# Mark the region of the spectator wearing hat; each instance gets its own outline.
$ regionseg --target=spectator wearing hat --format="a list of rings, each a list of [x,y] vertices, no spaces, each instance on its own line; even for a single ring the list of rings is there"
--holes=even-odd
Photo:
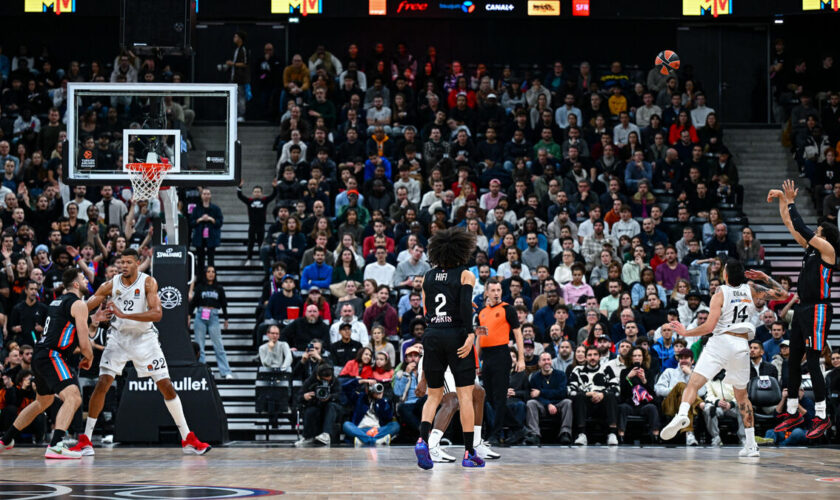
[[[501,183],[499,179],[491,179],[489,183],[489,192],[482,195],[479,204],[480,208],[488,212],[493,211],[501,199],[506,197],[506,194],[501,191]]]
[[[770,362],[780,351],[781,345],[787,332],[782,321],[777,321],[772,324],[770,329],[771,339],[765,341],[763,346],[764,352],[764,360]]]
[[[661,405],[663,415],[669,419],[676,415],[687,383],[693,370],[694,354],[690,349],[684,349],[679,352],[679,365],[675,368],[665,369],[654,386],[656,396],[663,398]],[[693,423],[698,410],[702,411],[705,406],[704,402],[701,398],[705,396],[706,390],[705,386],[698,391],[698,397],[691,404],[688,414],[689,424],[682,432],[686,432],[686,446],[696,446],[698,443],[694,435]]]
[[[352,334],[352,326],[348,323],[343,323],[338,327],[339,335],[339,340],[329,344],[329,351],[332,359],[335,364],[336,370],[339,371],[350,361],[355,359],[357,354],[363,347],[361,343],[351,338]]]
[[[535,354],[536,344],[533,338],[529,338],[523,330],[523,357],[526,367],[526,371],[529,375],[539,369],[539,357]]]
[[[702,296],[696,291],[693,290],[685,295],[685,303],[678,306],[679,321],[684,324],[691,324],[695,319],[698,313],[702,311],[709,311],[708,306],[702,302]]]
[[[617,435],[618,413],[617,409],[618,377],[609,364],[601,364],[599,348],[590,345],[586,350],[584,363],[574,367],[569,378],[568,390],[569,396],[573,401],[575,428],[578,434],[574,444],[585,446],[589,443],[585,432],[587,420],[589,416],[596,413],[604,416],[608,427],[607,445],[613,446],[618,444]]]
[[[422,351],[422,344],[414,344],[406,350],[403,362],[395,373],[394,382],[394,394],[397,399],[397,412],[402,423],[414,433],[419,432],[421,415],[426,396],[418,397],[416,393],[419,381],[418,376]]]
[[[297,308],[298,315],[303,305],[303,300],[297,292],[295,280],[292,275],[285,275],[282,279],[280,289],[271,294],[268,301],[265,312],[265,320],[284,321],[288,318],[289,307]]]
[[[787,383],[790,349],[789,340],[783,340],[779,347],[779,353],[774,356],[771,363],[778,370],[780,385],[785,388]]]
[[[751,370],[750,379],[762,376],[766,376],[774,378],[778,380],[779,376],[779,373],[776,367],[770,362],[764,359],[764,350],[763,343],[756,339],[750,340],[750,368]]]

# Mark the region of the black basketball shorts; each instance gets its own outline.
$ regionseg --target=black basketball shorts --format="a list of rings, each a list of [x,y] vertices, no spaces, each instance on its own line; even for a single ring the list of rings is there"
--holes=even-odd
[[[50,349],[37,349],[33,356],[32,363],[32,370],[34,374],[37,394],[41,396],[53,395],[58,394],[67,387],[71,385],[79,385],[76,377],[70,369],[69,365],[62,355],[57,351]]]
[[[466,387],[474,384],[475,380],[476,361],[474,347],[466,358],[459,358],[457,352],[467,339],[467,331],[463,328],[427,328],[422,338],[423,346],[423,369],[426,379],[429,388],[440,388],[444,386],[444,373],[448,367],[451,371],[457,387]]]

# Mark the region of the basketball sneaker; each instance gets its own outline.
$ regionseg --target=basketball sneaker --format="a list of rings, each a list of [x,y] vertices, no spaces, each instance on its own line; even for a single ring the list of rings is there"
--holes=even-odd
[[[800,425],[804,422],[804,416],[798,412],[794,416],[786,412],[780,414],[779,417],[781,421],[774,429],[775,432],[786,432]]]
[[[831,422],[829,417],[824,419],[817,417],[813,417],[811,429],[807,432],[806,437],[808,439],[817,439],[821,437],[831,426]]]
[[[429,453],[433,462],[440,463],[448,463],[455,462],[456,458],[444,452],[440,445],[429,448]]]
[[[10,450],[14,448],[15,442],[13,438],[9,443],[6,443],[0,439],[0,452],[2,452],[5,450]]]
[[[81,459],[82,455],[80,452],[73,451],[69,448],[62,442],[57,445],[48,447],[45,453],[45,459]]]
[[[470,468],[481,468],[485,466],[484,460],[477,455],[477,453],[470,454],[467,450],[465,450],[464,457],[462,461],[462,466]]]
[[[201,442],[195,435],[192,431],[187,436],[186,440],[182,440],[182,449],[184,454],[190,454],[203,455],[211,449],[209,444]]]
[[[417,463],[420,468],[427,470],[433,469],[434,463],[430,455],[429,448],[426,442],[420,437],[415,446],[415,454],[417,458]]]
[[[479,445],[475,447],[476,454],[483,459],[491,459],[495,460],[500,458],[500,454],[491,449],[489,445],[486,441],[482,440]]]
[[[681,415],[677,414],[661,432],[660,435],[661,439],[666,440],[666,441],[674,438],[679,431],[689,425],[690,421],[687,415]]]
[[[78,437],[78,443],[69,449],[72,451],[82,453],[82,456],[91,456],[95,455],[94,449],[89,437],[84,434],[80,434]]]
[[[739,457],[752,458],[756,458],[760,456],[759,448],[757,444],[747,447],[742,448],[739,453]]]

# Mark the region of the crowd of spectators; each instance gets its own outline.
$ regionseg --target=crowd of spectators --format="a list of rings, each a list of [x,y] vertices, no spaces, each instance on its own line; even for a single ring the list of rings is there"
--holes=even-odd
[[[368,56],[351,43],[344,58],[320,45],[310,57],[295,53],[289,66],[263,65],[277,82],[270,100],[280,123],[270,225],[260,246],[260,260],[268,278],[260,301],[258,339],[269,325],[279,325],[279,342],[288,344],[294,381],[310,389],[322,383],[334,388],[324,400],[306,389],[294,398],[306,411],[302,445],[333,442],[343,418],[345,434],[358,437],[358,428],[382,428],[395,415],[407,434],[415,433],[423,397],[414,354],[422,355],[423,315],[419,277],[430,268],[424,257],[429,238],[441,229],[457,225],[476,235],[477,243],[471,269],[478,278],[473,301],[482,307],[484,285],[493,275],[502,279],[504,300],[515,306],[525,339],[526,375],[512,377],[510,437],[538,443],[547,419],[558,418],[559,438],[585,444],[591,415],[604,416],[604,432],[621,439],[632,416],[644,419],[647,439],[656,441],[660,423],[676,412],[682,389],[705,340],[677,338],[667,323],[673,319],[695,327],[708,317],[708,300],[720,285],[725,259],[735,258],[761,268],[765,250],[741,212],[743,189],[723,131],[697,79],[625,71],[618,60],[597,71],[585,61],[570,69],[560,62],[522,76],[507,67],[494,74],[482,63],[469,68],[457,61],[441,62],[433,46],[417,58],[401,43],[391,56],[381,43]],[[694,406],[711,443],[721,443],[715,420],[738,413],[731,411],[731,388],[715,380]],[[778,320],[783,334],[793,302],[759,304],[753,318],[767,362],[784,359],[769,325]],[[261,190],[240,198],[251,207],[267,204]],[[382,383],[384,399],[369,389]],[[266,226],[256,215],[252,231]],[[685,441],[696,444],[693,433]]]

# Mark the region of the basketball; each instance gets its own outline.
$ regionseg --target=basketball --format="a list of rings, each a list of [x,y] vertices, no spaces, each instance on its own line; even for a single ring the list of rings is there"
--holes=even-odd
[[[667,75],[679,69],[680,65],[680,59],[677,53],[671,50],[663,50],[656,56],[655,63],[656,67],[658,67],[661,74]]]

